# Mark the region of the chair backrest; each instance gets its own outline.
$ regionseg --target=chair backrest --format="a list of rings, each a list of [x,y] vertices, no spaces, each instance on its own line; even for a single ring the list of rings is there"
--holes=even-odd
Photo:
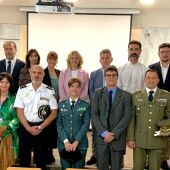
[[[30,168],[16,167],[8,167],[7,170],[41,170],[41,168]]]

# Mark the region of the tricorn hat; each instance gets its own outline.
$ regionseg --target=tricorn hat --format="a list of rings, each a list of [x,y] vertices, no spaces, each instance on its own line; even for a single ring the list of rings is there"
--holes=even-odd
[[[160,121],[156,124],[160,127],[160,135],[163,136],[169,136],[170,134],[170,119],[165,119]]]
[[[44,119],[45,119],[49,116],[50,112],[50,106],[48,105],[43,105],[41,106],[40,106],[38,110],[38,114],[39,118]]]
[[[75,151],[71,151],[69,152],[64,149],[60,152],[60,155],[62,158],[68,160],[66,161],[74,162],[78,161],[82,159],[82,156],[81,152],[77,149]]]

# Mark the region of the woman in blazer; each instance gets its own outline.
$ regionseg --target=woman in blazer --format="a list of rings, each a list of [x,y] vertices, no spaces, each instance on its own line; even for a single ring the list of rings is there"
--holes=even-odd
[[[81,69],[83,62],[83,61],[82,57],[78,51],[71,51],[68,56],[67,61],[67,69],[61,71],[59,78],[59,91],[60,101],[65,99],[69,97],[68,82],[71,78],[78,78],[80,79],[82,83],[80,89],[80,98],[83,99],[88,99],[88,89],[89,77],[87,72]]]
[[[58,54],[56,52],[52,51],[50,51],[47,56],[47,62],[48,64],[44,71],[45,73],[43,80],[43,83],[53,88],[55,92],[55,96],[57,101],[59,100],[58,85],[58,80],[60,72],[59,70],[55,68],[58,61]],[[53,155],[53,149],[56,148],[57,137],[56,122],[56,118],[47,128],[47,137],[48,139],[47,144],[46,163],[49,164],[55,162],[55,159]]]

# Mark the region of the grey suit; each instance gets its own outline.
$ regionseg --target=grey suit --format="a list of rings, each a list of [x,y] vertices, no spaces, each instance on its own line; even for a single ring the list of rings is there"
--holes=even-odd
[[[100,170],[107,170],[109,169],[109,165],[111,166],[111,170],[120,170],[121,168],[121,163],[123,158],[123,154],[126,146],[126,139],[127,127],[129,123],[132,116],[131,94],[118,88],[117,88],[115,96],[112,105],[111,109],[110,114],[108,114],[109,106],[108,90],[107,87],[104,87],[99,89],[95,91],[94,97],[92,103],[92,108],[91,113],[92,119],[92,123],[95,128],[95,135],[94,133],[95,138],[97,162],[97,165]],[[106,144],[100,134],[105,131],[109,131],[115,134],[115,139],[111,142],[108,144]],[[108,118],[110,123],[110,127],[108,130]]]

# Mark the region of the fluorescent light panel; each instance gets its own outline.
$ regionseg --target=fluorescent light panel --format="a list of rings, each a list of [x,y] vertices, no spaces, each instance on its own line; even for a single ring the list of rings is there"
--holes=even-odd
[[[155,0],[140,0],[140,3],[146,5],[150,5],[154,4]]]

